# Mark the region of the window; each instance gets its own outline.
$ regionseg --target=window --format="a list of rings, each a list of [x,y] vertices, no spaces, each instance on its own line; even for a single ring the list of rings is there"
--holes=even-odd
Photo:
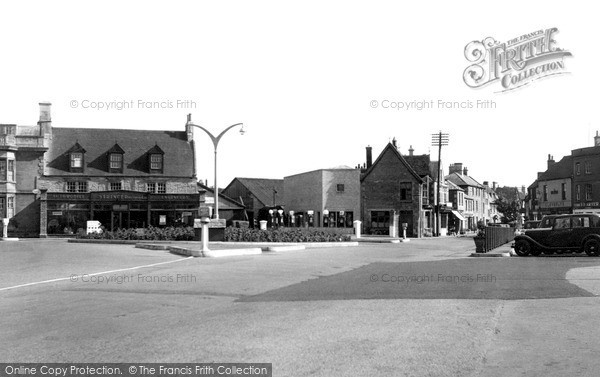
[[[587,228],[590,227],[590,221],[589,217],[585,216],[581,216],[583,217],[573,217],[572,222],[573,220],[573,228],[579,228],[583,227]]]
[[[575,166],[575,173],[576,175],[580,175],[581,174],[580,163],[576,163]]]
[[[78,181],[76,182],[67,182],[66,185],[66,191],[72,193],[78,192],[80,193],[89,191],[87,189],[87,182],[85,181]]]
[[[387,228],[389,227],[390,219],[390,212],[388,211],[371,211],[371,227],[374,228]]]
[[[428,205],[429,203],[428,184],[426,183],[422,185],[422,195],[423,205]]]
[[[403,182],[405,183],[400,183],[400,200],[403,201],[412,201],[412,183],[408,182]]]
[[[3,159],[0,159],[0,180],[6,180],[7,178],[7,160]]]
[[[570,227],[570,218],[568,217],[562,218],[560,217],[555,219],[554,228],[555,229],[569,229]]]
[[[166,183],[157,183],[157,192],[160,193],[166,193]]]
[[[7,180],[10,181],[14,181],[15,179],[14,172],[15,174],[15,169],[14,165],[15,161],[13,160],[8,160],[7,163],[8,163],[7,176]]]
[[[591,174],[591,163],[590,161],[586,161],[585,164],[585,174]]]
[[[123,164],[123,155],[118,153],[111,153],[110,156],[110,167],[111,171],[117,171],[122,172]]]
[[[345,185],[343,184],[337,184],[336,187],[336,191],[339,193],[343,193],[345,189]]]
[[[5,216],[4,212],[5,210],[5,198],[1,197],[0,198],[0,217],[4,218]]]
[[[163,167],[163,156],[160,154],[152,154],[150,158],[150,169],[153,170],[162,171]]]
[[[579,201],[581,200],[581,187],[580,185],[576,185],[576,200]]]
[[[547,185],[544,185],[543,188],[543,201],[548,201],[548,190]]]
[[[156,192],[156,183],[149,183],[151,182],[147,183],[147,192],[154,193]]]
[[[121,190],[121,182],[110,182],[110,184],[109,186],[111,191],[114,191]]]
[[[585,185],[586,193],[586,200],[592,200],[592,186],[591,184],[587,184]]]
[[[566,187],[566,183],[562,183],[561,188],[561,192],[562,192],[561,196],[562,200],[566,200],[567,196]]]
[[[71,161],[70,166],[72,169],[75,168],[81,168],[83,165],[83,154],[81,153],[71,153],[70,160]]]

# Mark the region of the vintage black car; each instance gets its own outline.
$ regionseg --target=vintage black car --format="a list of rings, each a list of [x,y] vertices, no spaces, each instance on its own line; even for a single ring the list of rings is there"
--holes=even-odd
[[[592,214],[572,214],[570,215],[555,215],[545,216],[542,220],[538,228],[526,230],[524,234],[521,234],[515,237],[515,253],[520,256],[524,256],[531,255],[536,256],[542,253],[547,254],[552,254],[556,252],[573,252],[580,253],[585,251],[589,256],[600,256],[600,216]]]

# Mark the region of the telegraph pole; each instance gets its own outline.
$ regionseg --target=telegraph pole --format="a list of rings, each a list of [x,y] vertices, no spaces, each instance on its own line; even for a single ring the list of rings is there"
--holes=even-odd
[[[440,196],[441,176],[441,172],[442,168],[441,163],[441,154],[442,146],[448,146],[449,138],[449,134],[440,132],[432,135],[432,146],[438,146],[438,158],[437,191],[435,209],[435,222],[436,226],[435,235],[439,237],[440,235]]]

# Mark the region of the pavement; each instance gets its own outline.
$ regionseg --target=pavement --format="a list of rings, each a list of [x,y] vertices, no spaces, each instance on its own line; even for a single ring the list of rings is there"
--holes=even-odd
[[[127,245],[85,245],[56,240],[29,240],[0,245],[0,362],[272,362],[274,376],[516,376],[594,376],[600,368],[599,348],[600,330],[590,324],[597,313],[600,290],[600,259],[579,255],[542,258],[469,258],[475,247],[471,239],[450,237],[403,243],[363,243],[353,247],[318,248],[223,258],[186,258],[161,250],[146,250]]]

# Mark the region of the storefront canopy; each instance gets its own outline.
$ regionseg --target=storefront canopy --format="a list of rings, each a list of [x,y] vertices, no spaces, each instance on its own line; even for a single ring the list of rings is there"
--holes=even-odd
[[[452,210],[452,212],[459,220],[464,221],[465,221],[465,217],[459,212],[455,210]]]

